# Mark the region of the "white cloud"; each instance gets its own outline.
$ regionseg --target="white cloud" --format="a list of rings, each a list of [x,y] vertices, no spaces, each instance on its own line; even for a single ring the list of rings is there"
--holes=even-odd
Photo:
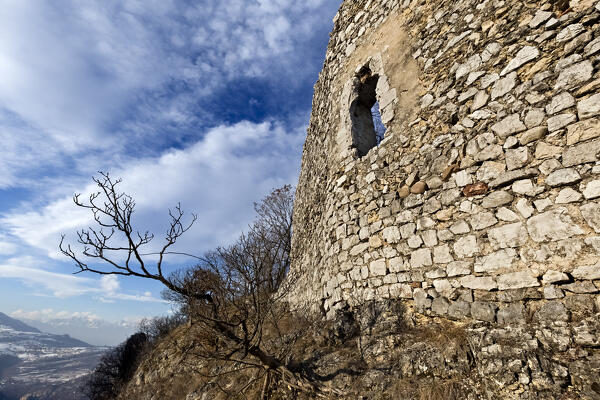
[[[35,293],[43,295],[48,293],[57,298],[67,298],[84,295],[90,295],[109,302],[117,300],[144,302],[165,303],[162,299],[155,297],[151,292],[137,293],[125,293],[120,290],[120,285],[116,277],[103,277],[99,280],[77,275],[55,272],[39,267],[44,264],[43,260],[38,260],[26,258],[16,258],[0,264],[0,278],[17,279],[34,289]],[[19,263],[20,259],[24,263]],[[38,266],[30,266],[34,264]]]
[[[235,125],[218,127],[208,132],[202,140],[182,150],[169,150],[159,157],[133,161],[119,170],[112,171],[112,175],[123,179],[122,190],[132,194],[137,202],[137,224],[140,230],[155,230],[157,246],[162,239],[167,223],[167,210],[180,202],[185,211],[198,213],[199,220],[182,241],[183,248],[197,253],[230,241],[252,220],[252,203],[268,193],[272,189],[295,181],[299,166],[299,155],[297,151],[303,138],[303,129],[299,128],[294,132],[286,132],[281,126],[274,123],[253,124],[244,122]],[[75,206],[69,194],[41,208],[27,211],[18,210],[4,215],[0,221],[6,231],[28,245],[44,251],[49,257],[64,260],[58,249],[61,234],[68,234],[92,224],[91,213]],[[89,184],[80,191],[89,193],[98,189]]]
[[[264,77],[277,84],[292,87],[306,81],[300,78],[314,73],[318,66],[307,68],[305,60],[307,47],[313,45],[316,25],[328,24],[339,0],[313,0],[308,2],[280,1],[211,0],[196,4],[178,0],[160,1],[119,0],[93,1],[60,0],[42,3],[6,0],[2,4],[3,22],[0,26],[0,75],[4,78],[0,90],[0,139],[3,144],[0,155],[0,187],[30,185],[30,173],[64,168],[74,163],[77,172],[87,174],[95,168],[118,161],[134,147],[152,146],[154,142],[164,141],[163,127],[180,126],[185,130],[196,129],[204,120],[215,121],[218,117],[206,112],[200,104],[232,81],[247,77]],[[97,155],[94,161],[105,160],[101,165],[92,166],[78,161],[90,157],[91,152]],[[182,92],[169,86],[175,84],[188,88]]]

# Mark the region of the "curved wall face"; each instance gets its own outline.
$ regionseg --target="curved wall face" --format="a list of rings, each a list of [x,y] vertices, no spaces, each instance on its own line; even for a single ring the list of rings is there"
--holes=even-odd
[[[486,324],[486,335],[496,327],[511,326],[524,347],[541,345],[577,357],[548,375],[549,384],[564,385],[576,368],[599,374],[600,239],[600,3],[571,1],[570,10],[560,9],[564,2],[391,0],[345,1],[336,17],[323,71],[315,88],[312,117],[305,145],[294,216],[293,268],[303,274],[291,301],[319,306],[330,316],[344,304],[379,298],[403,298],[422,314]],[[388,85],[377,92],[387,130],[385,140],[363,156],[353,147],[349,100],[361,68],[379,63]],[[528,377],[518,366],[516,376],[523,383],[537,379],[529,366]]]

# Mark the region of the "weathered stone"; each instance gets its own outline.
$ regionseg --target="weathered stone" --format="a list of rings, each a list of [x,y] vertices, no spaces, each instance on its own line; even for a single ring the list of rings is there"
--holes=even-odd
[[[493,160],[497,159],[502,155],[503,151],[502,146],[494,144],[490,144],[475,154],[473,158],[478,162],[489,160]]]
[[[564,298],[564,292],[559,288],[553,285],[549,286],[545,286],[543,289],[544,297],[547,300],[557,299]]]
[[[439,246],[434,247],[433,252],[433,262],[436,264],[443,264],[455,261],[450,253],[450,249],[448,245],[444,244]]]
[[[546,107],[546,112],[550,115],[552,115],[571,107],[575,105],[575,98],[568,92],[563,92],[558,95],[553,97],[550,103]]]
[[[592,293],[596,293],[600,292],[600,289],[595,286],[591,281],[579,281],[561,286],[564,290],[574,293],[581,294]]]
[[[600,197],[600,180],[596,180],[588,182],[583,192],[584,197],[589,200],[590,199],[594,199]]]
[[[544,142],[538,142],[536,146],[535,157],[537,159],[542,160],[550,158],[554,158],[559,156],[563,150],[563,147],[550,145]]]
[[[581,141],[585,141],[600,136],[600,119],[588,119],[574,124],[569,125],[567,128],[567,145],[572,145],[577,143]]]
[[[408,299],[413,298],[413,294],[411,286],[409,284],[397,283],[398,284],[394,284],[390,285],[389,289],[390,297],[395,298],[401,298]]]
[[[469,302],[458,300],[451,303],[448,309],[448,315],[453,318],[460,319],[470,316],[471,306]]]
[[[543,126],[539,126],[525,131],[520,137],[518,142],[522,145],[526,145],[545,136],[548,131],[547,127]]]
[[[524,180],[520,180],[513,183],[512,187],[511,187],[514,193],[519,194],[530,196],[534,196],[544,191],[544,189],[533,184],[529,178]]]
[[[491,193],[484,198],[481,205],[485,208],[495,208],[512,202],[513,198],[511,194],[506,191],[502,190],[498,190]]]
[[[530,160],[530,156],[527,147],[518,147],[520,148],[506,150],[505,157],[506,155],[506,161],[507,169],[510,170],[521,168],[528,164]]]
[[[510,210],[505,207],[502,207],[497,211],[496,216],[499,220],[507,222],[514,222],[519,220],[519,218],[514,212]]]
[[[423,243],[423,241],[420,235],[413,235],[408,239],[407,243],[410,248],[415,249],[421,247],[421,246]]]
[[[546,115],[543,109],[541,108],[535,108],[528,111],[524,119],[524,122],[527,128],[532,128],[541,125]]]
[[[471,111],[475,111],[479,109],[480,109],[486,105],[490,97],[485,90],[481,90],[476,93],[476,94],[471,105]]]
[[[563,89],[572,87],[578,85],[591,79],[593,72],[593,67],[592,63],[588,60],[575,64],[566,68],[561,71],[557,80],[554,87],[555,90]]]
[[[398,192],[399,198],[403,199],[404,198],[408,197],[410,194],[410,187],[406,185],[405,185],[399,189]]]
[[[497,178],[500,174],[506,170],[506,166],[504,162],[489,161],[485,161],[479,169],[477,170],[476,177],[478,181],[489,181]]]
[[[541,199],[535,200],[534,199],[534,204],[536,208],[539,212],[543,212],[545,210],[549,207],[553,205],[553,203],[550,199],[546,198]]]
[[[584,51],[584,55],[586,58],[599,52],[600,52],[600,37],[597,37],[597,38],[593,40],[585,46]]]
[[[438,315],[443,316],[447,315],[449,306],[450,306],[450,302],[445,298],[443,297],[439,297],[435,299],[434,299],[431,306],[432,312]]]
[[[432,266],[432,260],[431,253],[430,249],[425,248],[423,249],[416,250],[411,253],[411,257],[410,262],[412,268],[419,268],[425,266]]]
[[[592,117],[600,114],[600,93],[591,96],[585,99],[581,100],[577,103],[577,110],[579,119],[584,119]]]
[[[500,187],[511,183],[517,180],[534,177],[538,174],[538,170],[535,168],[526,168],[523,169],[508,171],[502,174],[494,180],[489,184],[490,188]]]
[[[556,39],[557,42],[562,42],[570,40],[577,36],[586,30],[582,24],[571,24],[566,27],[557,34]]]
[[[588,225],[593,228],[595,232],[600,233],[600,204],[592,202],[580,207],[581,213]]]
[[[515,206],[515,207],[523,217],[524,218],[530,218],[534,211],[535,211],[533,207],[529,205],[529,204],[526,199],[520,199]]]
[[[476,237],[472,235],[467,236],[463,237],[456,241],[453,246],[454,252],[458,258],[472,257],[474,255],[479,253],[480,249]]]
[[[415,304],[416,309],[421,312],[431,307],[432,303],[432,299],[428,297],[426,292],[422,289],[418,288],[416,288],[413,293]]]
[[[528,128],[524,125],[521,121],[518,114],[511,114],[495,124],[491,126],[492,131],[502,138],[505,138],[510,135],[516,133],[524,131]]]
[[[568,321],[570,317],[568,311],[562,302],[554,300],[555,301],[549,301],[545,304],[535,313],[534,318],[540,322],[544,322],[551,323],[555,321]]]
[[[453,261],[447,265],[446,270],[447,276],[450,277],[465,275],[467,275],[471,273],[470,263],[465,261]]]
[[[572,221],[567,209],[563,207],[560,207],[537,215],[531,218],[527,222],[527,229],[531,237],[535,242],[554,241],[566,239],[575,235],[579,235],[585,233],[582,229]]]
[[[471,315],[474,319],[484,321],[491,322],[495,321],[497,307],[494,305],[487,302],[476,301],[471,304]]]
[[[472,183],[473,182],[471,173],[470,175],[466,170],[461,170],[454,174],[455,182],[458,187],[462,187]]]
[[[477,88],[469,88],[468,90],[462,93],[458,96],[458,100],[459,104],[463,104],[464,103],[468,100],[473,97],[477,94],[478,90]]]
[[[534,28],[536,28],[551,18],[553,12],[538,10],[531,21],[529,23],[529,27],[533,29]]]
[[[526,243],[529,237],[526,229],[521,222],[510,224],[495,228],[489,229],[488,236],[490,243],[494,249],[497,249],[511,247],[517,247]]]
[[[542,280],[544,284],[547,284],[558,283],[567,282],[569,281],[569,277],[563,272],[553,270],[549,270],[543,275]]]
[[[382,246],[383,245],[383,241],[382,240],[378,235],[374,235],[370,237],[369,238],[369,246],[373,248],[378,248]]]
[[[600,140],[593,140],[591,141],[568,147],[562,152],[562,163],[565,167],[569,167],[589,162],[594,162],[600,159]]]
[[[482,182],[475,182],[477,183],[470,184],[465,186],[462,191],[464,196],[466,197],[470,197],[484,194],[486,193],[488,189],[488,185],[486,183]]]
[[[512,263],[515,259],[517,254],[514,249],[509,248],[507,249],[502,249],[481,258],[476,261],[475,266],[475,272],[494,272],[501,269],[510,267]]]
[[[401,235],[399,229],[395,226],[390,226],[392,227],[388,227],[384,228],[382,232],[383,238],[387,243],[397,243],[401,240]]]
[[[376,260],[372,261],[369,265],[370,275],[373,276],[383,276],[387,274],[387,270],[386,261],[385,259],[379,259],[381,260]]]
[[[484,290],[488,291],[496,289],[498,287],[496,281],[491,277],[477,277],[473,275],[465,276],[459,278],[460,284],[464,287],[471,289],[478,290]]]
[[[560,169],[553,172],[546,178],[545,183],[550,186],[554,187],[572,184],[579,182],[581,178],[580,174],[576,170],[572,168],[566,168],[564,169]]]
[[[556,205],[557,204],[565,204],[579,201],[582,197],[580,193],[569,187],[568,187],[561,190],[555,200]]]
[[[488,74],[482,77],[480,81],[481,86],[482,90],[487,88],[499,79],[499,75],[496,73],[492,73],[494,74]]]
[[[498,221],[491,212],[482,212],[473,215],[470,221],[471,225],[474,230],[481,230],[489,227],[495,225]]]
[[[516,86],[517,80],[517,72],[513,72],[504,78],[498,80],[494,85],[491,92],[491,99],[494,100],[498,98],[503,96],[512,90]]]
[[[519,271],[517,272],[509,273],[500,275],[496,278],[498,285],[498,290],[504,290],[515,289],[541,286],[536,276],[530,271]]]
[[[393,257],[395,258],[391,258],[388,262],[388,265],[390,272],[394,273],[406,271],[407,270],[406,265],[402,257]]]
[[[539,50],[535,47],[531,46],[524,46],[500,73],[500,76],[504,76],[508,73],[517,69],[523,65],[537,58],[540,54]]]
[[[547,123],[549,133],[565,127],[570,124],[576,121],[577,117],[573,114],[569,113],[564,113],[566,114],[561,114],[548,118]]]
[[[520,324],[525,322],[524,311],[524,306],[521,304],[511,304],[501,308],[497,312],[497,319],[498,323],[502,325],[513,324]]]
[[[425,182],[420,181],[418,182],[417,182],[411,187],[410,192],[413,194],[421,194],[425,192],[427,188],[427,186]]]
[[[586,280],[600,280],[600,262],[594,265],[580,266],[574,269],[571,274],[575,279]]]

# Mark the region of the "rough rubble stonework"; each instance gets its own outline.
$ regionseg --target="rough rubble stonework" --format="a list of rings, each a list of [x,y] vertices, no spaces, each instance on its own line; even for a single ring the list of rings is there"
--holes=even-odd
[[[447,318],[465,324],[470,334],[480,373],[520,398],[555,398],[567,388],[576,388],[581,398],[600,398],[600,336],[600,18],[600,2],[572,1],[567,13],[554,1],[400,0],[345,0],[336,16],[324,66],[315,88],[312,116],[306,139],[294,213],[293,269],[303,274],[290,301],[320,308],[331,318],[337,309],[371,299],[402,298],[423,316]],[[379,75],[376,93],[387,130],[383,141],[363,156],[353,145],[353,120],[350,111],[363,66]]]

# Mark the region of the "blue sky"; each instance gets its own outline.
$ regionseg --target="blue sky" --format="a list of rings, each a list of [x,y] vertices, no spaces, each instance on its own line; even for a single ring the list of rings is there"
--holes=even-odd
[[[60,234],[70,234],[90,223],[90,216],[73,206],[71,195],[92,190],[91,178],[99,169],[124,179],[123,188],[137,199],[137,225],[154,231],[159,239],[164,231],[168,208],[180,202],[184,210],[198,213],[198,222],[181,242],[179,250],[199,253],[234,239],[252,219],[252,204],[277,186],[296,182],[312,97],[312,89],[321,68],[330,31],[340,0],[206,0],[198,2],[174,0],[58,0],[50,2],[0,0],[0,198],[0,311],[19,318],[58,326],[67,333],[77,334],[83,325],[104,329],[108,345],[117,342],[141,317],[165,314],[170,307],[160,299],[161,286],[144,280],[74,274],[74,267],[57,251]],[[172,266],[187,265],[191,260],[171,259]]]

